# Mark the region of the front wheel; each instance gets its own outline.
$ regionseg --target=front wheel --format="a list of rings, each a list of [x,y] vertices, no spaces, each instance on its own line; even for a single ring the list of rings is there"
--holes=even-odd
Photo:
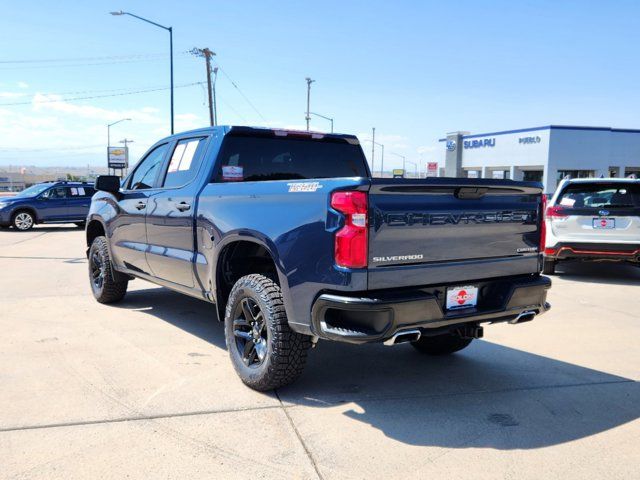
[[[33,227],[35,223],[35,219],[32,213],[28,211],[18,211],[13,217],[12,225],[19,231],[25,231],[29,230]]]
[[[290,329],[285,310],[280,287],[272,280],[262,275],[252,274],[240,278],[233,287],[228,300],[225,313],[225,340],[233,366],[243,383],[257,391],[266,391],[278,388],[293,382],[301,375],[306,362],[307,352],[311,345],[310,337],[295,332]]]
[[[421,336],[417,341],[411,342],[412,346],[421,353],[429,355],[445,355],[453,353],[463,349],[469,345],[473,340],[470,338],[463,338],[457,335],[451,334],[443,334],[445,335],[429,336]]]
[[[103,235],[95,238],[90,248],[88,261],[89,265],[89,278],[93,295],[98,302],[106,304],[118,302],[125,296],[128,285],[128,280],[124,280],[116,279],[112,265],[107,245],[107,240]]]

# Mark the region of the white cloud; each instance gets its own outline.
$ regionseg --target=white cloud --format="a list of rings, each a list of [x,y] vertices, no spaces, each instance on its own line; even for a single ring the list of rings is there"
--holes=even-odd
[[[419,146],[416,151],[420,154],[432,153],[437,151],[438,150],[437,147],[433,146]]]
[[[17,84],[19,88],[24,89],[25,89],[29,88],[29,84],[23,81],[19,81]]]
[[[4,91],[0,92],[0,98],[17,98],[26,96],[26,94],[19,92],[13,92]]]

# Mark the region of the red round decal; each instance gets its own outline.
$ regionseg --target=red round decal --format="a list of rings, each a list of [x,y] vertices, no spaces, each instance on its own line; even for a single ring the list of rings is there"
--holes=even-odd
[[[604,219],[602,219],[601,222],[600,221],[602,227],[606,227],[607,223],[608,222]]]
[[[456,299],[457,303],[461,305],[465,303],[469,298],[469,296],[465,290],[461,290],[456,297]]]

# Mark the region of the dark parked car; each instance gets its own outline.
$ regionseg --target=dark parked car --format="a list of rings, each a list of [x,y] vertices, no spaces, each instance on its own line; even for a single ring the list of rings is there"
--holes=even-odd
[[[46,223],[73,223],[83,227],[89,210],[91,197],[95,192],[92,184],[85,183],[60,181],[37,184],[30,187],[11,197],[0,197],[0,227],[12,227],[22,231],[30,230],[35,224]]]
[[[435,355],[455,353],[482,336],[482,324],[527,322],[550,308],[545,297],[551,281],[542,275],[542,184],[535,182],[459,178],[373,179],[358,140],[355,136],[239,127],[214,127],[178,134],[159,141],[146,154],[121,185],[117,176],[98,177],[86,228],[90,284],[95,298],[102,303],[118,302],[125,296],[129,280],[138,277],[215,304],[219,320],[225,321],[225,337],[231,360],[242,381],[258,390],[269,390],[290,383],[301,374],[309,348],[321,339],[353,343],[384,342],[387,346],[408,342],[420,353]]]

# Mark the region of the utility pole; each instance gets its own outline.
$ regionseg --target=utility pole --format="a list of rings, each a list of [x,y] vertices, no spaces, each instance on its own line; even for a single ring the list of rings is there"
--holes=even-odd
[[[123,143],[125,148],[125,151],[127,151],[127,161],[128,159],[128,144],[134,142],[134,140],[128,139],[126,138],[122,140],[118,143]],[[124,177],[126,167],[120,170],[121,175],[121,178]]]
[[[207,78],[209,110],[210,124],[211,126],[215,126],[217,122],[215,111],[215,103],[214,99],[215,93],[215,87],[212,83],[211,72],[212,74],[211,61],[211,57],[216,55],[214,52],[207,48],[199,49],[201,48],[193,48],[189,53],[205,58]],[[216,79],[217,77],[217,68],[216,66],[215,71]]]
[[[315,80],[313,80],[309,77],[306,77],[307,87],[307,101],[306,118],[305,116],[306,122],[306,130],[309,131],[310,127],[309,125],[310,121],[310,99],[311,83],[315,82]]]
[[[371,166],[371,171],[373,175],[374,170],[374,166],[375,146],[375,127],[372,127],[372,147]]]
[[[214,75],[214,78],[212,86],[213,94],[213,100],[214,120],[214,124],[218,126],[217,110],[216,89],[217,75],[218,71],[218,67],[214,67],[213,71]]]

